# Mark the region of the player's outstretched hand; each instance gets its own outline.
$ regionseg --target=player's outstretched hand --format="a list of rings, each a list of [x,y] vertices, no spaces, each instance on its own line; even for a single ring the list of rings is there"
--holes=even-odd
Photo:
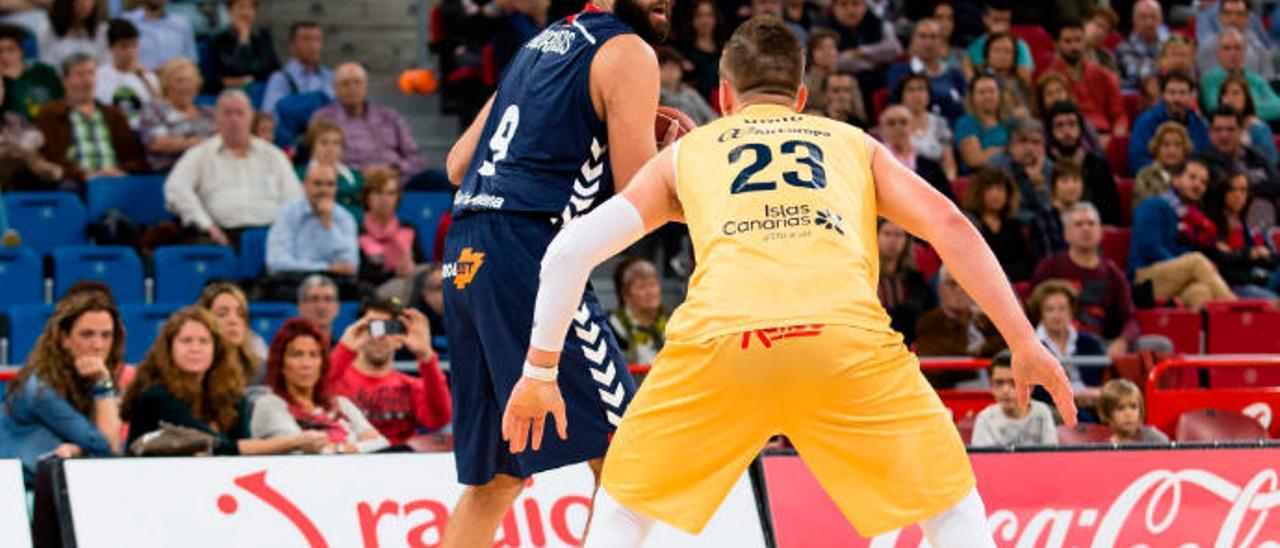
[[[1030,402],[1032,389],[1037,385],[1045,387],[1050,394],[1065,424],[1073,428],[1077,422],[1077,410],[1071,388],[1064,370],[1059,361],[1037,341],[1022,348],[1013,349],[1012,368],[1016,387],[1019,407],[1025,408]]]
[[[567,422],[564,403],[557,383],[537,380],[522,376],[513,389],[504,413],[502,425],[503,439],[509,441],[509,448],[512,453],[524,452],[532,431],[531,449],[535,451],[540,449],[546,418],[549,413],[553,416],[559,437],[567,440]]]

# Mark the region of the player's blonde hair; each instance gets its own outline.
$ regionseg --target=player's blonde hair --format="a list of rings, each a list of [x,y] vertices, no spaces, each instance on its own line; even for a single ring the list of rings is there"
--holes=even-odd
[[[803,49],[797,37],[780,19],[768,15],[753,17],[736,30],[724,47],[720,63],[720,75],[740,94],[755,93],[795,97],[803,79],[805,66]]]

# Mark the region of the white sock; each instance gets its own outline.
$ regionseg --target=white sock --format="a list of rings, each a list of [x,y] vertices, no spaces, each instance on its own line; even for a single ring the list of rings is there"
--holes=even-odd
[[[996,548],[988,528],[985,507],[975,487],[962,501],[949,509],[920,523],[920,527],[931,545],[936,548]]]
[[[624,507],[610,496],[602,486],[597,491],[594,502],[590,528],[583,545],[584,548],[637,548],[643,545],[656,520]]]

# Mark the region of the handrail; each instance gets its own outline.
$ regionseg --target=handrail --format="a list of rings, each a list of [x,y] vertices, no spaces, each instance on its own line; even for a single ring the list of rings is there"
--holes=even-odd
[[[1148,394],[1159,388],[1158,380],[1165,372],[1176,369],[1225,368],[1268,368],[1275,367],[1280,368],[1280,356],[1257,354],[1221,354],[1215,355],[1177,356],[1166,359],[1155,365],[1148,374],[1146,390]]]

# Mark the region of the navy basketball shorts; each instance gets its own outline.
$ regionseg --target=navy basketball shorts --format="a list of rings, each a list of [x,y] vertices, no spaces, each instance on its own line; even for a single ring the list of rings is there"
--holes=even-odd
[[[475,214],[454,220],[446,240],[443,274],[445,314],[448,330],[456,460],[459,482],[470,485],[483,485],[499,473],[521,478],[544,471],[604,456],[613,433],[636,389],[627,364],[611,331],[604,312],[591,290],[585,291],[562,351],[558,381],[566,406],[568,440],[561,440],[549,414],[540,450],[511,454],[501,435],[501,421],[510,392],[521,377],[528,348],[542,257],[557,231],[548,218],[492,212]]]

